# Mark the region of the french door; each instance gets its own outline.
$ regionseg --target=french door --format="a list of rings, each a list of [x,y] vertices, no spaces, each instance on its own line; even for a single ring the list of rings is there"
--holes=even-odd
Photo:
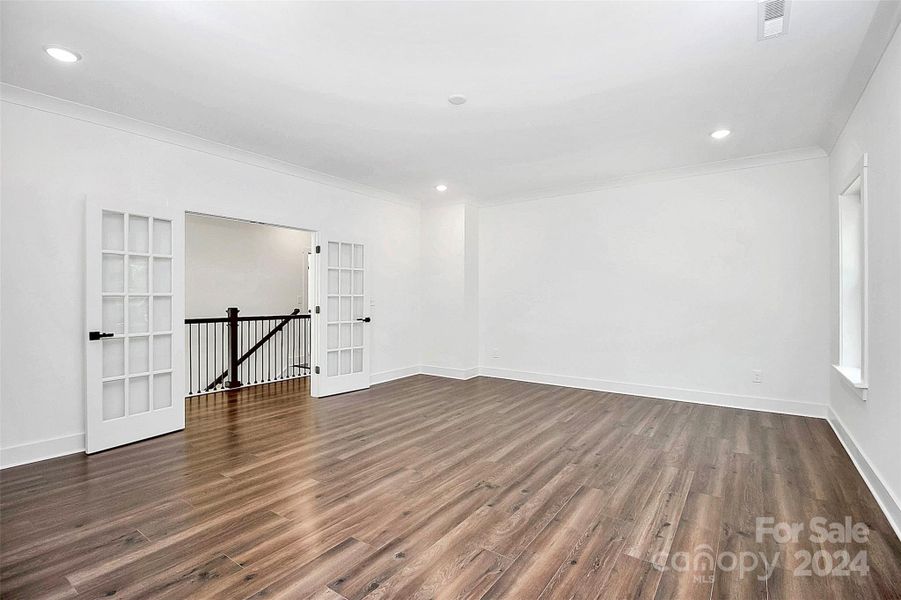
[[[86,205],[86,326],[84,333],[86,349],[86,452],[91,453],[184,428],[184,390],[183,289],[184,223],[183,214],[160,207],[146,207],[130,202],[104,202],[99,204],[89,201]]]
[[[315,256],[318,276],[316,296],[317,308],[313,310],[315,355],[317,364],[312,377],[312,396],[321,397],[368,388],[370,379],[370,333],[371,325],[367,265],[368,258],[363,243],[331,239],[325,233],[318,233],[318,252]]]

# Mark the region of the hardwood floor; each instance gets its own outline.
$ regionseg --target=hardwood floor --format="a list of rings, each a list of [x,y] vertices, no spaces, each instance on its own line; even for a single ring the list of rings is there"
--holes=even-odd
[[[2,471],[0,478],[0,590],[3,598],[313,598],[319,600],[398,598],[629,599],[718,598],[828,599],[901,598],[901,545],[826,421],[484,378],[463,381],[417,376],[331,399],[310,400],[304,379],[190,400],[187,430],[89,457],[75,455]],[[755,520],[757,516],[802,523],[815,516],[842,523],[846,515],[870,527],[867,543],[810,542],[806,531],[797,542],[756,541]],[[835,552],[867,550],[868,575],[795,577],[798,550]],[[685,571],[673,559],[688,552],[692,565],[705,544],[710,554],[731,552],[749,563],[744,574],[727,563]],[[767,580],[765,564],[750,565],[751,551],[776,565]]]

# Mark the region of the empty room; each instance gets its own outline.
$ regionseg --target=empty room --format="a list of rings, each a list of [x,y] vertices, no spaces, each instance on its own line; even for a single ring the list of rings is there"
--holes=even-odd
[[[522,1],[0,1],[0,599],[161,599],[864,600],[901,597],[901,0]]]

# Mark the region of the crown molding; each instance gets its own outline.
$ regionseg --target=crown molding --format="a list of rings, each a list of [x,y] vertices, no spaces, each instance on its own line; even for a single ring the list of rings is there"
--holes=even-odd
[[[379,200],[418,207],[421,202],[382,190],[266,156],[112,112],[0,82],[0,101],[109,128],[267,170]]]
[[[425,206],[420,199],[404,197],[376,188],[309,169],[290,163],[115,113],[0,82],[0,101],[74,119],[117,130],[290,176],[375,199],[415,207]],[[528,192],[520,196],[493,201],[469,197],[462,199],[437,201],[433,205],[441,205],[462,203],[479,208],[577,195],[607,189],[654,182],[659,182],[798,161],[822,158],[828,155],[819,146],[803,148],[643,173],[557,190],[546,189]]]
[[[651,183],[663,182],[713,174],[757,168],[766,166],[824,158],[828,156],[824,150],[817,146],[806,147],[733,159],[698,164],[663,170],[646,172],[628,176],[601,181],[579,187],[573,187],[557,191],[547,190],[526,194],[519,197],[493,202],[480,202],[479,205],[484,208],[509,204],[573,196],[609,189]]]

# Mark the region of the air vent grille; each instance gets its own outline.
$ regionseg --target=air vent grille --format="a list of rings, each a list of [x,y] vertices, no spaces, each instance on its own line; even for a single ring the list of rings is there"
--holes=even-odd
[[[785,34],[788,30],[788,24],[790,0],[758,0],[758,39],[763,40]]]
[[[785,8],[785,4],[784,0],[771,0],[763,3],[764,5],[764,20],[769,20],[782,17],[784,16]]]

